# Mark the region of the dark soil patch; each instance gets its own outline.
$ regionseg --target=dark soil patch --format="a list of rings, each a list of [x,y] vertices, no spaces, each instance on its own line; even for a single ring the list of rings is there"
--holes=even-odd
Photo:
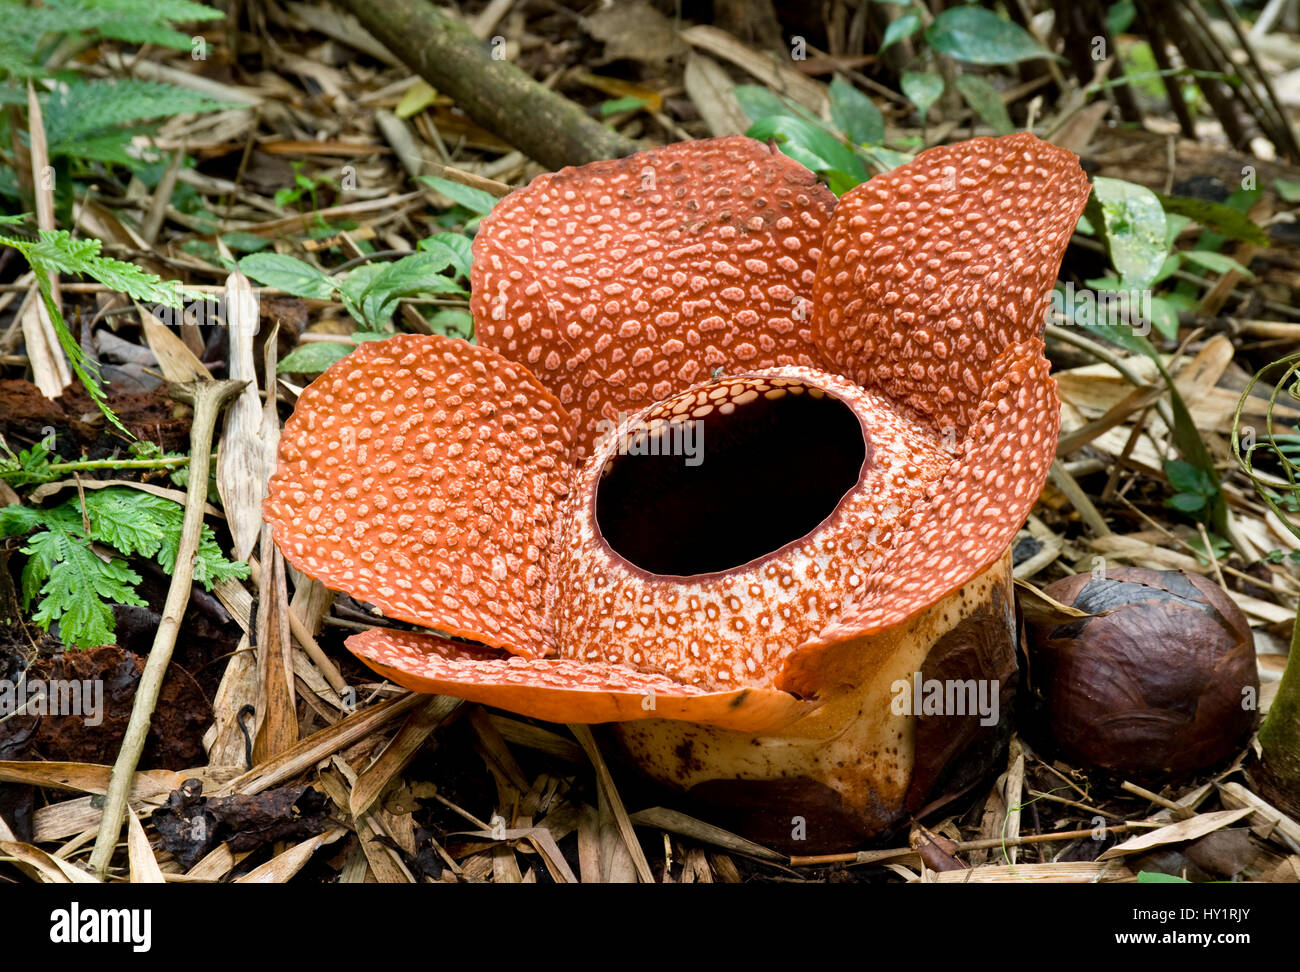
[[[74,710],[55,715],[16,715],[0,723],[0,749],[17,749],[7,757],[112,764],[116,758],[124,736],[145,660],[140,656],[114,645],[82,651],[66,651],[52,656],[38,656],[26,670],[25,677],[29,692],[38,685],[50,686],[50,700],[57,698],[53,685],[77,683],[80,711]],[[172,665],[164,682],[139,768],[183,769],[206,762],[201,738],[212,717],[210,704],[188,671]]]
[[[53,436],[51,451],[67,460],[109,458],[125,450],[129,442],[112,428],[79,383],[71,384],[58,399],[46,399],[33,383],[23,380],[2,380],[0,384],[0,433],[15,451]],[[154,442],[167,451],[183,451],[187,448],[190,424],[189,408],[172,400],[159,390],[148,392],[118,392],[109,388],[108,402],[127,429],[139,440]]]

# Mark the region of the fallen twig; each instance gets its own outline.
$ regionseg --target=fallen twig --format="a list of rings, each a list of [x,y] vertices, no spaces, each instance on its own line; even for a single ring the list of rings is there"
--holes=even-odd
[[[182,529],[173,573],[159,626],[140,681],[125,736],[112,772],[100,825],[90,860],[92,870],[102,879],[106,873],[121,830],[130,785],[137,768],[192,587],[195,557],[199,548],[209,480],[209,459],[216,420],[223,406],[243,387],[244,381],[200,381],[172,387],[172,396],[193,406],[194,414],[191,429],[191,462]]]

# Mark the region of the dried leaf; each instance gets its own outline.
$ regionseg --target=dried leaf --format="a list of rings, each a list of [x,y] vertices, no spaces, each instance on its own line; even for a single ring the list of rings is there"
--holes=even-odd
[[[136,813],[128,805],[127,810],[128,835],[127,836],[130,877],[131,883],[165,883],[165,878],[149,844],[148,839]]]
[[[1255,812],[1250,806],[1238,809],[1203,813],[1135,837],[1108,849],[1096,860],[1104,861],[1160,846],[1193,840],[1233,823]]]
[[[263,418],[255,371],[254,342],[259,326],[258,304],[250,282],[242,273],[236,272],[227,277],[225,293],[226,321],[229,340],[229,371],[231,379],[248,382],[227,409],[217,463],[217,483],[232,536],[235,559],[246,561],[252,553],[262,530],[262,503],[266,496],[267,482],[273,468],[275,443],[268,443],[262,436]]]
[[[335,842],[347,832],[344,828],[334,828],[327,832],[300,843],[236,880],[234,883],[284,884],[297,873],[320,847]]]
[[[750,121],[732,91],[735,84],[722,66],[712,59],[693,50],[688,57],[684,75],[684,85],[688,94],[713,136],[743,135],[750,125]]]

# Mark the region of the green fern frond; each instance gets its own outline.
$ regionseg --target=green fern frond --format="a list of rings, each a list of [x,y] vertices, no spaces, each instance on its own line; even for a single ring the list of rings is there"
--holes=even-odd
[[[115,643],[112,603],[143,606],[147,603],[134,590],[142,577],[118,557],[104,563],[91,549],[88,543],[62,531],[45,531],[34,535],[21,552],[29,557],[22,576],[24,607],[28,608],[35,597],[41,598],[31,619],[47,631],[53,622],[59,622],[65,644],[82,649]]]
[[[176,281],[166,281],[134,264],[101,255],[101,240],[93,238],[74,238],[65,230],[40,230],[36,241],[17,240],[0,236],[0,245],[12,246],[22,252],[34,269],[52,270],[60,273],[88,275],[114,290],[144,301],[156,302],[178,309],[182,306],[182,288]]]
[[[53,157],[63,156],[72,159],[74,175],[92,175],[87,164],[97,162],[123,166],[129,169],[136,169],[159,160],[163,154],[150,147],[133,144],[135,134],[148,133],[152,126],[143,126],[138,128],[117,130],[100,135],[78,140],[51,151]]]
[[[0,73],[11,78],[22,79],[43,77],[47,74],[36,54],[41,35],[33,35],[20,30],[5,31],[0,38]],[[0,16],[6,15],[5,4],[0,3]]]
[[[38,602],[32,620],[46,629],[57,621],[65,645],[82,648],[114,643],[113,604],[143,605],[136,588],[141,578],[125,561],[124,556],[152,557],[167,573],[174,571],[184,515],[183,507],[169,500],[122,486],[85,493],[84,504],[76,496],[52,508],[14,507],[0,508],[0,537],[32,534],[21,551],[28,557],[21,579],[24,607]],[[204,524],[195,563],[194,580],[210,590],[215,581],[248,577],[248,565],[225,558],[210,527]],[[100,558],[90,546],[94,543],[113,548],[121,557]]]
[[[102,36],[117,36],[109,31],[151,26],[166,27],[175,22],[207,21],[224,17],[223,13],[205,5],[184,0],[63,0],[47,0],[36,6],[24,0],[0,0],[0,14],[4,19],[6,29],[19,45],[34,49],[42,38],[49,34],[92,33]],[[187,36],[180,47],[189,47]]]
[[[105,489],[86,494],[85,509],[94,535],[127,555],[155,556],[169,534],[175,534],[178,539],[184,509],[173,501],[146,493]]]
[[[16,453],[0,438],[0,479],[7,483],[12,487],[50,482],[58,476],[51,471],[49,458],[51,454],[44,442],[38,441],[29,449],[23,449]]]
[[[101,386],[98,366],[88,358],[70,332],[50,289],[49,276],[51,272],[88,275],[115,290],[141,300],[179,309],[182,305],[182,289],[176,281],[165,281],[133,264],[100,255],[101,243],[98,239],[74,239],[65,231],[40,230],[36,240],[0,235],[0,245],[14,248],[24,256],[33,270],[40,295],[70,366],[104,416],[128,438],[132,436],[109,406]],[[14,220],[3,220],[4,224],[11,225]]]
[[[69,29],[83,30],[116,22],[166,23],[214,20],[226,16],[222,11],[191,0],[46,0],[47,5],[74,19],[76,26]]]
[[[124,124],[184,114],[205,112],[232,107],[230,103],[215,100],[194,92],[165,83],[139,79],[124,79],[112,81],[75,81],[50,92],[43,100],[44,125],[51,154],[81,155],[79,142]]]
[[[96,29],[100,36],[119,40],[131,44],[143,45],[147,44],[181,50],[191,48],[192,36],[163,26],[133,22],[104,24]]]
[[[0,41],[0,75],[16,79],[47,77],[44,62],[60,37],[75,34],[87,34],[94,38],[110,38],[136,44],[154,44],[179,49],[190,48],[192,37],[175,29],[174,23],[209,21],[225,16],[220,10],[188,0],[43,0],[39,4],[27,0],[0,0],[0,23],[5,24]]]

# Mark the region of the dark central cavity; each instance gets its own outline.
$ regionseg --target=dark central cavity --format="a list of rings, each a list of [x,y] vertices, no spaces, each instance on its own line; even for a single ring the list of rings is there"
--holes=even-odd
[[[832,513],[846,493],[856,485],[868,452],[859,420],[844,402],[825,394],[814,397],[806,386],[794,385],[778,398],[758,397],[725,414],[717,406],[705,417],[687,419],[699,424],[686,436],[681,429],[662,428],[657,451],[674,454],[650,455],[647,440],[630,431],[609,464],[596,492],[596,519],[606,541],[623,559],[652,574],[685,576],[722,571],[745,564],[808,534]]]

